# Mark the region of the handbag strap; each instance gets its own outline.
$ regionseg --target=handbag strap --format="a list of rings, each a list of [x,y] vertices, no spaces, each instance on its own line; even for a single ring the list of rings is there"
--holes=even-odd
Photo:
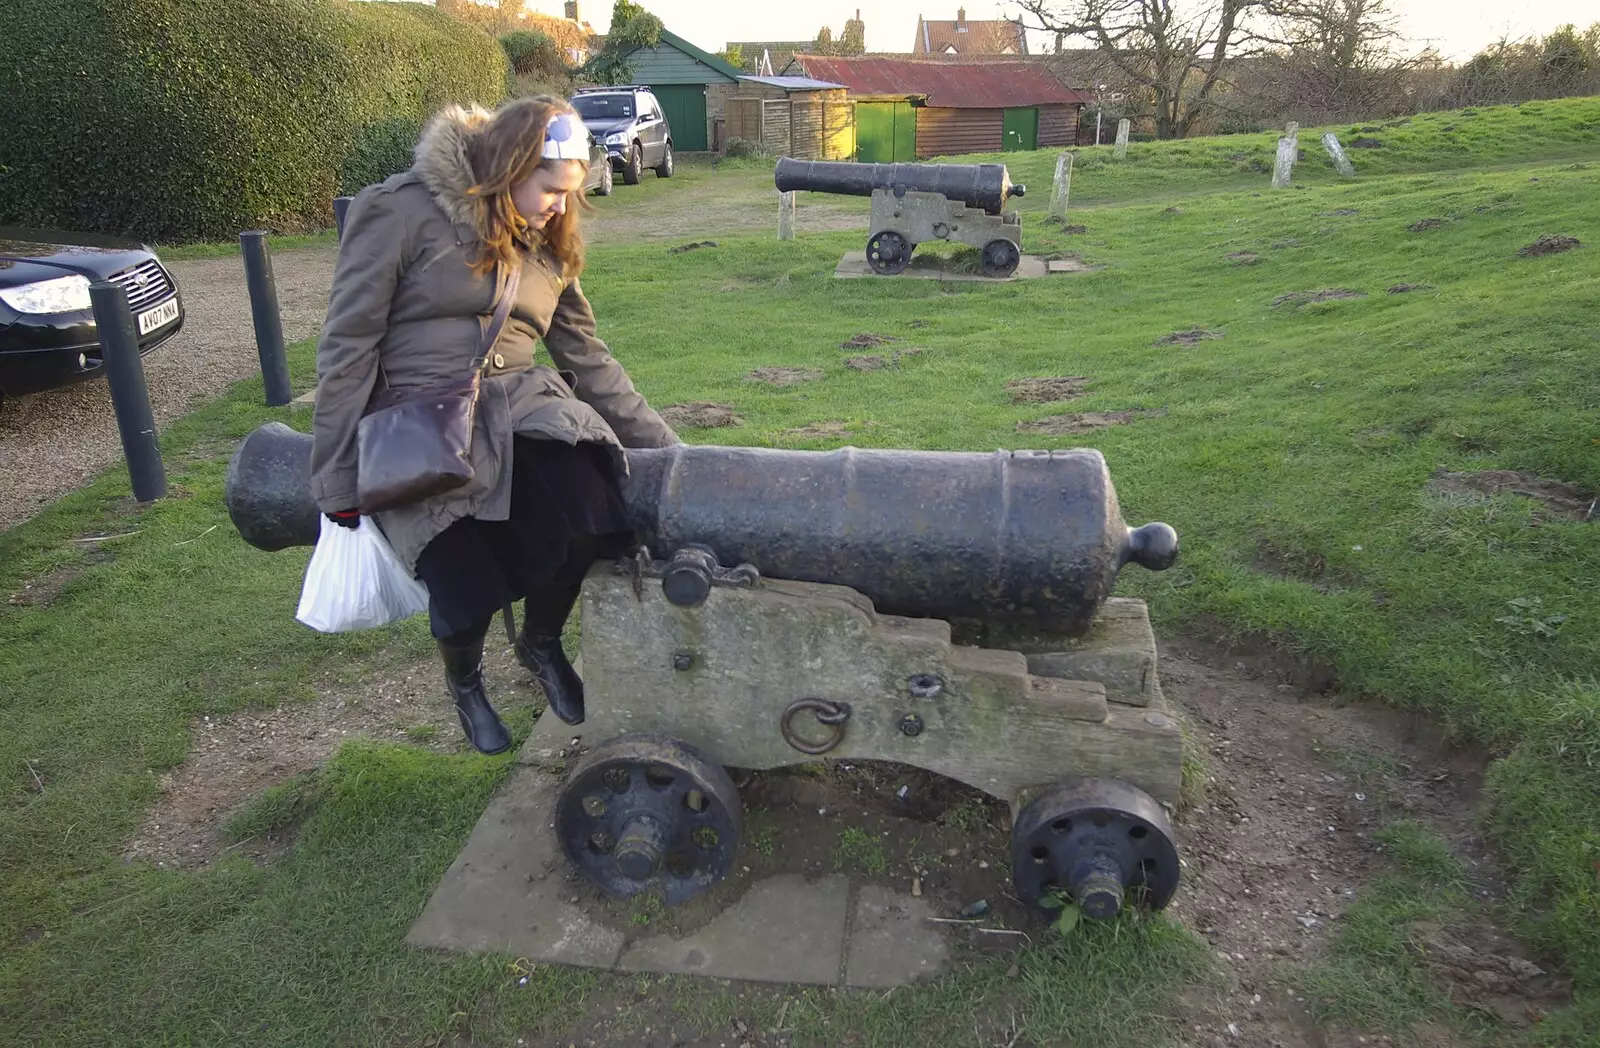
[[[516,298],[522,275],[522,266],[519,264],[510,268],[497,302],[495,312],[478,345],[478,352],[473,360],[472,373],[480,374],[486,371],[491,351],[503,329]],[[378,365],[379,378],[385,389],[391,388],[380,358]]]
[[[474,371],[486,371],[490,354],[502,331],[518,292],[523,266],[519,264],[510,267],[492,319],[481,340],[478,354],[474,361]]]

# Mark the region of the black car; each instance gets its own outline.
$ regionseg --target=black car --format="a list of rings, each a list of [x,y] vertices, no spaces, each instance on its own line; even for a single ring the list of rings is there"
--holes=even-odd
[[[589,134],[590,156],[589,166],[583,190],[586,194],[591,191],[600,196],[609,196],[613,190],[613,173],[606,148],[592,133]]]
[[[654,169],[659,177],[670,178],[674,170],[672,130],[655,94],[648,86],[623,86],[581,89],[569,101],[594,136],[603,142],[614,168],[622,174],[625,182],[631,185],[639,182],[646,167]]]
[[[184,310],[177,283],[152,250],[135,242],[96,235],[0,227],[0,397],[43,391],[90,379],[101,373],[104,361],[88,293],[91,282],[108,281],[124,287],[134,316],[141,356],[176,336],[184,324]]]

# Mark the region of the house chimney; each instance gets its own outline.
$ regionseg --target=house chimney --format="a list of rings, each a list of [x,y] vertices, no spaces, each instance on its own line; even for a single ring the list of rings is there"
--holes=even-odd
[[[575,0],[568,0],[565,4],[565,17],[569,20],[576,22],[580,22],[579,3]]]
[[[958,31],[964,31],[966,22],[964,6],[963,8],[958,8],[957,19],[957,25]]]

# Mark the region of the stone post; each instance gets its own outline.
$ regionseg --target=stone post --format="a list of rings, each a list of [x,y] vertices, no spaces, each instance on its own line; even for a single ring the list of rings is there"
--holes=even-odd
[[[1074,154],[1070,153],[1062,153],[1058,158],[1054,178],[1050,214],[1064,218],[1067,210]]]
[[[1293,167],[1297,156],[1298,147],[1296,139],[1285,136],[1278,140],[1276,160],[1271,184],[1273,188],[1287,188],[1291,183]]]
[[[1332,159],[1339,174],[1348,177],[1353,177],[1356,173],[1354,166],[1343,150],[1335,134],[1329,131],[1322,138],[1322,143]]]
[[[779,239],[783,241],[791,241],[795,239],[795,192],[780,192],[779,231]]]
[[[1116,159],[1124,158],[1127,152],[1131,123],[1128,118],[1119,119],[1114,155]]]

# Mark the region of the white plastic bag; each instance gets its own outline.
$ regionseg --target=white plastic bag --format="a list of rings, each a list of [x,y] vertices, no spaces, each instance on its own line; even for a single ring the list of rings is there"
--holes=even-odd
[[[306,572],[296,620],[320,632],[331,633],[370,629],[396,622],[427,610],[428,594],[426,587],[408,574],[376,524],[363,515],[356,530],[343,527],[322,516],[319,538]]]

